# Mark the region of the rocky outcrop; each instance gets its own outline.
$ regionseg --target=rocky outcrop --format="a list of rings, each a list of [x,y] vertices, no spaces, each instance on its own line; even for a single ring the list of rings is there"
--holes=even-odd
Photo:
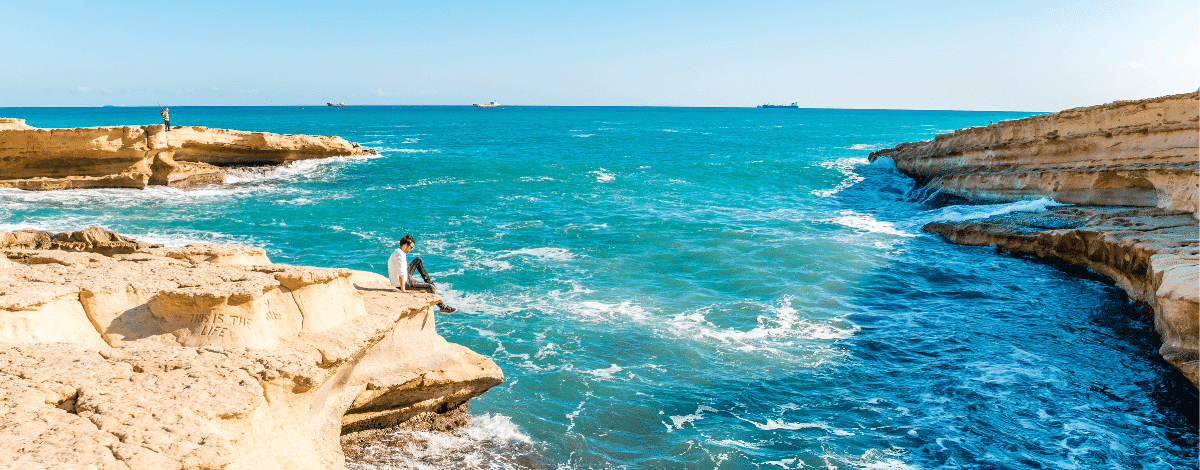
[[[1155,327],[1162,337],[1161,354],[1196,385],[1200,315],[1200,246],[1197,221],[1200,186],[1200,92],[1142,100],[1116,102],[965,129],[927,141],[904,144],[870,154],[870,159],[891,158],[901,171],[915,178],[921,191],[934,190],[975,201],[1008,201],[1045,197],[1086,207],[1056,208],[1042,214],[1010,214],[974,221],[928,224],[925,229],[958,243],[995,246],[1009,251],[1059,259],[1090,268],[1117,281],[1133,299],[1146,302],[1155,312]]]
[[[100,227],[93,227],[88,229],[74,232],[64,232],[55,234],[47,231],[29,230],[13,232],[0,232],[0,249],[39,250],[56,250],[72,252],[92,252],[110,256],[116,254],[127,254],[154,248],[162,248],[162,245],[143,242],[121,236]]]
[[[372,153],[359,145],[334,136],[291,135],[183,126],[166,131],[163,125],[45,129],[27,126],[22,119],[0,118],[0,186],[32,190],[72,189],[98,187],[144,188],[149,185],[183,187],[223,182],[221,167],[234,166],[284,165],[297,160]]]
[[[0,346],[0,452],[17,468],[209,469],[344,468],[340,435],[407,423],[440,427],[461,422],[468,400],[502,381],[502,373],[492,361],[437,335],[433,306],[441,300],[434,294],[395,291],[379,274],[348,270],[271,264],[261,249],[197,244],[182,248],[151,246],[93,228],[65,236],[34,232],[0,234]]]
[[[959,130],[927,141],[908,143],[872,153],[870,159],[892,158],[900,170],[918,178],[927,187],[948,194],[975,200],[1002,201],[1046,197],[1073,204],[1155,207],[1197,213],[1200,195],[1200,160],[1197,150],[1200,133],[1200,92],[1134,101],[1120,101],[1104,105],[1080,108]]]
[[[981,220],[950,223],[933,223],[925,226],[925,230],[942,235],[955,243],[984,246],[989,245],[1012,252],[1059,259],[1090,268],[1116,281],[1132,299],[1147,303],[1153,308],[1155,328],[1162,338],[1161,355],[1195,384],[1200,383],[1198,372],[1200,365],[1200,271],[1196,268],[1200,261],[1200,228],[1191,213],[1150,208],[1110,207],[1055,207],[1044,213],[1012,213]]]

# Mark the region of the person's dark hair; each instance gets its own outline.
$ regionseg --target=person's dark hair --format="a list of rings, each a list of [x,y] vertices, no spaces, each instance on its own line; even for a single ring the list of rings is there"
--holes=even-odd
[[[415,239],[409,234],[407,234],[401,239],[400,244],[401,246],[406,245],[414,245],[415,247]]]

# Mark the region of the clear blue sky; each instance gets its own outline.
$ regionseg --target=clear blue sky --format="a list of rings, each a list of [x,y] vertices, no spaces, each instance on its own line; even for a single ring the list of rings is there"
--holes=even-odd
[[[554,105],[747,106],[798,101],[802,107],[1053,111],[1065,108],[1193,91],[1200,87],[1200,1],[994,1],[859,2],[749,1],[454,2],[264,1],[55,2],[10,1],[0,9],[0,106],[197,105],[308,105],[334,101],[355,104],[465,104],[495,100],[505,104]]]

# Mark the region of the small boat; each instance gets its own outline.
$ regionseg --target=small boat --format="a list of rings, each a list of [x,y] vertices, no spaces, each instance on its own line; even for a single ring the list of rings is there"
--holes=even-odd
[[[499,107],[500,105],[498,102],[494,100],[489,103],[478,103],[472,105],[475,107]]]
[[[794,102],[789,105],[778,105],[764,104],[757,107],[759,108],[798,108],[798,102]]]
[[[346,103],[342,102],[343,103],[327,103],[327,106],[340,107],[344,107],[348,106]]]

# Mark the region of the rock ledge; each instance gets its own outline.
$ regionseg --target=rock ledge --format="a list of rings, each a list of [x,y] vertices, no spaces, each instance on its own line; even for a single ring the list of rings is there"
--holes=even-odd
[[[953,242],[974,245],[992,245],[1008,251],[1057,258],[1092,269],[1117,281],[1132,299],[1148,303],[1154,310],[1154,324],[1163,341],[1160,353],[1195,385],[1200,384],[1197,371],[1200,343],[1200,246],[1197,221],[1200,207],[1200,91],[1133,101],[1121,101],[959,130],[928,141],[909,143],[872,153],[869,159],[891,158],[899,170],[917,179],[919,191],[934,190],[975,201],[1009,201],[1047,197],[1079,207],[1053,209],[1043,214],[1017,213],[958,223],[926,224],[925,230],[942,235]]]
[[[0,187],[40,190],[95,188],[144,188],[150,185],[185,187],[224,182],[222,167],[241,166],[285,165],[297,160],[375,153],[336,136],[290,135],[188,126],[174,127],[168,132],[163,125],[122,126],[46,129],[27,126],[23,119],[0,118]]]
[[[504,375],[492,361],[437,335],[434,309],[440,298],[430,293],[399,293],[379,274],[341,269],[272,264],[261,249],[196,243],[179,249],[150,245],[94,228],[74,233],[22,232],[0,234],[0,454],[12,459],[9,468],[194,469],[322,469],[345,467],[339,435],[404,424],[417,429],[443,429],[460,424],[469,400],[501,382]]]

